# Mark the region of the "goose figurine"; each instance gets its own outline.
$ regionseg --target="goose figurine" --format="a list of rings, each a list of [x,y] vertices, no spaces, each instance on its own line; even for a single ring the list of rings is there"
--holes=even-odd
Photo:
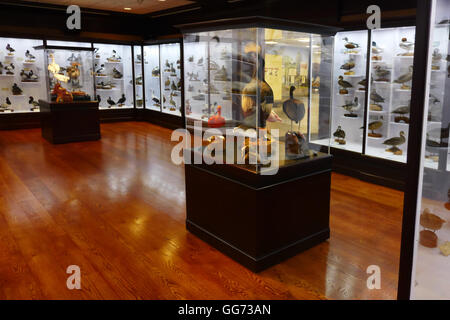
[[[345,145],[346,143],[345,139],[346,135],[345,131],[343,130],[342,130],[341,126],[338,126],[337,130],[333,133],[333,135],[335,138],[335,142],[336,142],[342,145]]]
[[[351,49],[355,49],[360,47],[359,44],[358,44],[354,42],[350,42],[347,37],[344,37],[343,39],[345,42],[344,46],[346,47],[344,48]]]
[[[396,83],[403,84],[403,85],[407,82],[411,81],[412,79],[413,71],[413,67],[412,65],[407,69],[409,69],[407,73],[401,75],[395,80],[393,81]]]
[[[348,117],[355,118],[359,116],[353,112],[359,110],[360,106],[361,106],[358,100],[358,97],[355,97],[353,101],[349,102],[348,102],[344,105],[340,106],[344,109],[350,113],[344,114],[345,117]]]
[[[398,54],[401,56],[411,56],[413,55],[412,51],[414,50],[414,43],[407,40],[407,38],[403,37],[405,38],[402,38],[400,43],[399,46],[402,49],[406,51],[402,54]]]
[[[401,145],[402,145],[406,142],[405,133],[402,131],[401,130],[399,137],[395,137],[388,139],[383,142],[384,145],[390,146],[391,147],[385,151],[390,152],[391,152],[396,155],[402,155],[402,150],[397,147]]]
[[[284,102],[283,103],[283,111],[291,121],[291,132],[292,130],[292,123],[293,121],[299,125],[300,127],[300,123],[303,118],[304,118],[305,114],[305,107],[303,103],[302,103],[298,100],[294,98],[294,92],[296,88],[292,85],[290,88],[290,98]]]

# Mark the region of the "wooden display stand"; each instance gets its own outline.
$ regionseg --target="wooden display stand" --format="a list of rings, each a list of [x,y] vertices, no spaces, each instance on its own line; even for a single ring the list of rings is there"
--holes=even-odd
[[[97,101],[62,103],[55,103],[42,100],[39,100],[40,107],[42,135],[45,139],[54,144],[83,141],[98,140],[101,138],[100,132],[99,105]]]
[[[329,225],[331,173],[332,156],[320,154],[316,157],[293,162],[279,167],[278,174],[271,176],[260,175],[236,165],[209,165],[203,164],[185,165],[186,179],[187,229],[194,234],[254,272],[259,272],[328,239],[330,234]]]

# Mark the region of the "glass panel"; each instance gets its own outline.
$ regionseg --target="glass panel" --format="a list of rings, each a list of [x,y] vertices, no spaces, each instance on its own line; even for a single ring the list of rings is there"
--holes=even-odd
[[[450,110],[450,69],[449,64],[450,42],[450,0],[439,0],[434,3],[432,15],[430,54],[428,64],[429,88],[429,98],[424,109],[428,111],[427,119],[423,119],[426,132],[426,138],[424,142],[422,160],[423,179],[421,183],[421,198],[419,202],[416,226],[415,259],[411,299],[450,299],[450,198],[449,147]]]
[[[336,42],[334,56],[333,101],[332,124],[331,132],[335,135],[331,142],[332,147],[360,153],[363,151],[363,133],[361,129],[364,125],[364,119],[366,88],[365,84],[366,80],[367,50],[368,31],[353,31],[349,32],[341,32],[336,35]]]
[[[94,43],[95,53],[95,63],[94,67],[95,71],[97,98],[100,102],[99,109],[111,109],[134,108],[134,97],[133,88],[131,46],[111,44],[102,44]]]
[[[135,94],[136,108],[144,108],[143,91],[143,81],[142,70],[143,66],[142,61],[143,61],[142,48],[141,46],[134,46],[134,61],[135,83]]]
[[[146,99],[145,104],[145,108],[157,111],[161,111],[161,85],[159,57],[159,45],[150,45],[148,46],[144,46],[144,62],[145,84],[145,97]]]
[[[0,115],[6,113],[39,112],[38,100],[47,98],[45,81],[44,62],[44,52],[41,50],[34,50],[33,46],[38,46],[43,44],[42,40],[19,39],[11,38],[0,38],[0,48],[4,48],[0,53],[0,84],[2,89],[0,92]]]
[[[92,44],[89,42],[77,42],[65,41],[51,40],[47,40],[47,45],[52,46],[60,46],[75,47],[79,47],[88,48],[92,47]]]
[[[368,134],[365,154],[377,157],[406,163],[407,153],[407,140],[409,125],[409,113],[411,93],[412,68],[414,53],[415,27],[378,29],[373,31],[370,55],[370,81],[369,85],[370,97],[368,113]]]
[[[163,95],[162,112],[179,116],[181,116],[181,88],[182,86],[180,72],[181,72],[180,49],[180,43],[174,43],[170,44],[160,44],[160,57],[161,79],[161,86],[163,89]]]
[[[46,66],[48,78],[48,101],[68,102],[72,99],[67,97],[61,87],[69,91],[73,97],[73,101],[93,101],[95,98],[93,71],[93,51],[68,50],[62,47],[59,49],[46,49],[45,51],[48,65]]]

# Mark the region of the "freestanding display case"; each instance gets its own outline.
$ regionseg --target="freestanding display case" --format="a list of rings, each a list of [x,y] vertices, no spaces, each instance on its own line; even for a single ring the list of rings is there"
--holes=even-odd
[[[411,122],[411,139],[415,139],[408,145],[411,150],[408,161],[410,172],[407,191],[405,195],[405,208],[402,241],[402,257],[400,265],[399,298],[406,299],[450,299],[450,174],[449,139],[450,117],[450,0],[426,0],[420,4],[417,30],[419,42],[416,49],[421,51],[421,59],[414,60],[413,94],[411,108],[411,117],[418,122]]]
[[[183,92],[182,56],[180,41],[172,41],[165,42],[152,42],[144,46],[144,51],[145,63],[144,67],[145,89],[145,119],[155,123],[177,128],[184,127]]]
[[[95,99],[95,93],[93,69],[93,47],[81,47],[46,45],[34,47],[38,50],[43,50],[45,63],[47,100],[38,100],[41,108],[41,124],[43,137],[53,143],[61,143],[77,141],[95,140],[100,138],[98,103]]]
[[[259,271],[329,238],[329,211],[330,179],[332,158],[329,154],[317,151],[310,140],[322,138],[330,140],[330,114],[333,36],[336,29],[261,17],[250,17],[179,26],[184,34],[185,108],[186,126],[201,143],[185,152],[187,211],[187,229],[253,271]],[[337,133],[332,139],[344,139]]]

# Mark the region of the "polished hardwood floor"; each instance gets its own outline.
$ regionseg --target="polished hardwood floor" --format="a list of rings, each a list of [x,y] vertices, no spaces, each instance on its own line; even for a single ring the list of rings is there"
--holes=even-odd
[[[403,193],[364,182],[339,174],[333,174],[331,200],[331,236],[330,240],[261,273],[254,274],[187,232],[185,228],[185,199],[184,168],[170,163],[170,152],[174,143],[170,141],[171,131],[147,123],[128,122],[122,123],[102,124],[102,141],[52,145],[42,139],[38,129],[0,132],[0,299],[395,299],[396,293],[400,240]],[[369,265],[378,265],[381,269],[381,290],[368,290],[366,284],[368,276],[366,270]],[[81,290],[68,290],[66,268],[70,265],[78,265],[81,269]],[[205,185],[205,194],[214,195]]]

